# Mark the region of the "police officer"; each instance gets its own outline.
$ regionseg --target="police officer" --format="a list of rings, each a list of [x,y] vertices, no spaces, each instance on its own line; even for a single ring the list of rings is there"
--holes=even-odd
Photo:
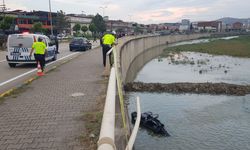
[[[41,41],[43,41],[42,37],[39,37],[38,40],[38,42],[34,42],[32,46],[32,49],[30,53],[30,58],[32,54],[35,49],[34,56],[37,63],[39,62],[41,66],[42,72],[44,72],[45,62],[45,55],[47,52],[47,48],[44,42]]]
[[[103,64],[105,68],[106,64],[106,54],[112,47],[112,46],[116,44],[115,41],[116,37],[115,39],[116,32],[114,31],[111,32],[113,33],[106,33],[102,38],[102,44],[103,60]],[[109,56],[109,60],[110,66],[112,66],[111,55],[113,53],[110,53]]]

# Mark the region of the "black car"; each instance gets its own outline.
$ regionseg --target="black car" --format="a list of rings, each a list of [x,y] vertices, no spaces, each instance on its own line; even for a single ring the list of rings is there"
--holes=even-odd
[[[145,112],[141,114],[141,118],[140,125],[141,126],[152,131],[156,134],[158,134],[164,136],[170,136],[170,134],[165,130],[164,125],[165,124],[163,124],[157,119],[159,115],[158,114],[154,114],[151,112]],[[131,120],[133,124],[136,122],[137,114],[137,112],[133,112],[132,114],[131,112]]]
[[[85,51],[92,48],[92,44],[90,42],[87,38],[79,37],[75,37],[77,38],[73,38],[69,45],[69,47],[70,51],[74,51],[72,50],[79,51]]]

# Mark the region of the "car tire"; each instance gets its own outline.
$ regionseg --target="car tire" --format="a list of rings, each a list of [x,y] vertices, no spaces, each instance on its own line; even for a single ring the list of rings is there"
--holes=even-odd
[[[8,63],[11,68],[15,68],[17,64],[15,63]]]
[[[58,60],[57,59],[57,54],[55,52],[54,58],[53,56],[52,61]]]
[[[72,49],[69,50],[72,51]]]

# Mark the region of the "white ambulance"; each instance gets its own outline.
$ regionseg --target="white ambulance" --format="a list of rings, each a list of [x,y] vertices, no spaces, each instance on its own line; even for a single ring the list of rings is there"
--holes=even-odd
[[[47,47],[47,51],[45,59],[47,61],[51,60],[53,61],[57,59],[57,56],[55,43],[50,40],[47,36],[38,34],[29,34],[25,33],[27,34],[12,34],[8,36],[7,47],[7,53],[6,58],[8,63],[10,67],[16,67],[17,64],[32,63],[36,63],[34,56],[33,54],[30,58],[30,52],[32,48],[32,44],[37,41],[38,41],[38,37],[39,37],[43,39],[43,41]]]

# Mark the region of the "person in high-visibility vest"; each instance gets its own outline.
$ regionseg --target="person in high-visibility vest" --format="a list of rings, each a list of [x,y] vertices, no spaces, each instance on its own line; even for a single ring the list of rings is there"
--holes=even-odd
[[[30,54],[30,58],[32,54],[35,49],[34,56],[37,63],[39,62],[41,66],[42,72],[44,72],[45,62],[45,55],[47,52],[47,48],[41,37],[39,37],[38,40],[38,42],[34,42],[32,46],[32,48]]]
[[[106,33],[102,38],[102,44],[103,60],[103,64],[105,68],[106,64],[106,54],[112,47],[112,46],[116,44],[115,42],[116,40],[116,36],[115,38],[116,32],[114,31],[111,32],[113,33]],[[111,52],[109,55],[109,61],[111,67],[112,65],[111,57],[112,53]]]

